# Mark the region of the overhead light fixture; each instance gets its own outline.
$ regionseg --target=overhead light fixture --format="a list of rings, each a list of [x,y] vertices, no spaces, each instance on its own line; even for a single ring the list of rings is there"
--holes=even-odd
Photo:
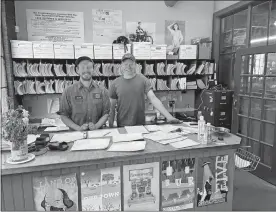
[[[256,43],[263,42],[267,41],[267,37],[262,38],[256,39],[250,41],[250,43]],[[270,35],[269,40],[276,40],[276,36],[271,36]]]
[[[274,23],[275,27],[276,25],[276,20]]]

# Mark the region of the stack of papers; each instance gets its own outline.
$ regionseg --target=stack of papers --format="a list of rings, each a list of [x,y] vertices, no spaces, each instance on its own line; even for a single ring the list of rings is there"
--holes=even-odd
[[[121,68],[121,64],[113,64],[113,72],[115,76],[121,76],[122,75]]]
[[[106,64],[102,64],[103,75],[106,76],[114,76],[114,73],[112,71],[113,64],[107,63]]]
[[[66,76],[66,75],[63,70],[63,64],[54,64],[54,71],[57,77],[58,76]]]
[[[99,130],[89,131],[87,133],[87,138],[93,138],[102,137],[106,136],[112,132],[112,131],[107,129],[105,130],[104,128],[103,130]]]
[[[13,68],[14,76],[19,77],[24,77],[28,76],[27,72],[26,71],[26,63],[24,62],[18,63],[14,61],[13,62]]]
[[[54,132],[65,131],[69,130],[69,127],[65,126],[59,126],[55,127],[48,127],[43,131],[47,132],[51,131]]]
[[[69,65],[71,64],[66,64],[66,71],[68,76],[80,76],[76,73],[75,69],[75,65],[73,64]]]
[[[181,89],[182,90],[186,89],[186,79],[185,77],[183,78],[176,78],[172,79],[171,84],[171,90],[177,90]]]
[[[157,90],[170,90],[167,85],[167,81],[166,80],[158,79],[157,80]]]
[[[148,133],[148,130],[143,126],[126,126],[125,129],[126,130],[128,134],[132,134],[133,132],[133,134],[137,133],[139,134]]]
[[[197,85],[196,81],[189,81],[191,82],[187,82],[186,85],[187,89],[197,89]]]
[[[82,139],[85,139],[86,137],[86,133],[82,132],[70,132],[66,133],[54,134],[54,135],[51,140],[50,142],[60,142],[58,143],[65,142],[70,142]]]
[[[142,72],[142,65],[140,64],[136,64],[136,72],[137,74],[141,74]]]
[[[167,64],[166,70],[166,74],[169,75],[175,75],[174,70],[175,72],[176,66],[177,65],[171,64]]]
[[[154,91],[155,89],[156,91],[156,78],[149,78],[151,79],[147,79],[149,80],[151,85]]]
[[[187,66],[183,63],[177,63],[176,66],[176,75],[186,75],[185,69],[186,67]]]
[[[113,137],[113,143],[122,142],[126,142],[139,140],[143,140],[143,137],[141,133],[133,133],[131,134],[121,134],[114,136]]]
[[[190,139],[186,139],[181,141],[171,143],[169,144],[175,148],[179,149],[180,148],[190,147],[193,146],[199,145],[201,144]]]
[[[86,150],[98,150],[105,149],[109,146],[110,140],[110,138],[99,138],[97,139],[83,139],[75,141],[71,149],[71,151]]]
[[[203,63],[197,68],[195,73],[198,74],[202,74],[203,70],[205,66],[205,62],[201,62]]]
[[[145,125],[145,128],[150,132],[160,131],[160,127],[157,125]]]
[[[28,65],[27,63],[27,70],[28,76],[41,76],[41,75],[38,70],[39,66],[40,65],[35,63],[33,64],[29,63]]]
[[[135,151],[140,151],[144,150],[146,145],[146,141],[134,141],[130,142],[125,142],[113,143],[109,149],[106,151],[111,151],[122,152],[129,151],[127,152],[132,151],[130,152]]]
[[[155,76],[154,69],[153,71],[154,65],[155,64],[146,64],[146,68],[145,73],[146,76]]]
[[[52,64],[48,63],[42,64],[44,63],[40,63],[39,66],[39,71],[41,76],[54,76],[51,70],[52,68]]]
[[[149,134],[145,134],[143,137],[150,140],[154,141],[159,142],[166,140],[169,140],[182,137],[183,136],[179,133],[167,133],[160,131],[156,131],[158,132],[154,132]]]
[[[192,62],[188,71],[187,70],[187,75],[191,75],[194,74],[195,70],[196,72],[196,62]]]
[[[157,66],[157,75],[162,75],[160,76],[166,75],[165,69],[165,65],[162,61],[162,63],[158,63]]]
[[[92,74],[94,76],[102,76],[104,75],[100,72],[101,64],[94,64],[94,68]]]

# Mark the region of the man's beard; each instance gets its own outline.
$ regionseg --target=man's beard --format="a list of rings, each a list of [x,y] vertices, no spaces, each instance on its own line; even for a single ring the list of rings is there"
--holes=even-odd
[[[83,74],[80,76],[83,81],[90,81],[92,79],[92,75],[88,74]],[[84,75],[88,75],[91,77],[84,77]]]

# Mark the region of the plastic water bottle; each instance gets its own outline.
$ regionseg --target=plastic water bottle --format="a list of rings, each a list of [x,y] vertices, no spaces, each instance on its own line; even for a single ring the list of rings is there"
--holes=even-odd
[[[204,138],[205,126],[205,121],[203,116],[200,116],[200,118],[198,122],[198,140],[199,142],[203,142]]]

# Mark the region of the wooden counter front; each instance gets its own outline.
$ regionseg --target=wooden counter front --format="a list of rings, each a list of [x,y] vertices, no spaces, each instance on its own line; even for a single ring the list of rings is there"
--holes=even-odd
[[[138,164],[153,162],[160,162],[169,160],[189,158],[195,158],[195,170],[197,170],[198,158],[211,156],[228,155],[229,159],[228,165],[229,177],[228,185],[229,189],[227,198],[227,202],[219,204],[215,204],[202,207],[197,207],[195,202],[193,210],[197,211],[216,210],[232,210],[233,189],[234,171],[235,167],[234,160],[234,153],[240,144],[241,138],[231,134],[223,139],[226,144],[218,144],[214,143],[206,145],[200,145],[189,148],[177,149],[169,145],[164,145],[151,141],[147,141],[146,148],[144,151],[136,152],[107,152],[106,150],[94,151],[70,151],[71,143],[68,151],[63,152],[61,151],[49,151],[45,154],[37,157],[32,161],[24,164],[12,165],[5,163],[6,159],[11,153],[2,153],[2,204],[1,209],[11,211],[15,210],[22,211],[26,210],[28,211],[35,210],[33,192],[33,187],[32,178],[35,176],[56,176],[63,174],[76,173],[79,186],[79,194],[80,192],[80,170],[84,167],[91,170],[118,166],[122,169],[123,165]],[[191,135],[190,138],[197,141],[196,135]],[[79,195],[79,210],[81,210],[81,200]],[[195,171],[195,179],[197,176],[197,171]],[[197,183],[195,180],[195,188],[197,188]],[[122,128],[119,132],[123,133]]]

